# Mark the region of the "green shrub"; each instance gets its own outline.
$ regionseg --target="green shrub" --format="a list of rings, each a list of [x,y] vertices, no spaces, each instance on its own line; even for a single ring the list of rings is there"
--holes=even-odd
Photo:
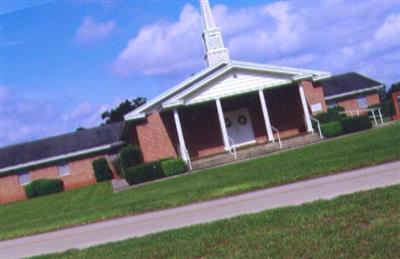
[[[157,179],[162,178],[165,176],[161,167],[161,163],[158,161],[154,162],[152,162],[143,164],[133,167],[124,170],[124,177],[125,179],[130,185],[137,184]]]
[[[33,181],[29,184],[25,186],[25,191],[28,198],[31,198],[50,194],[60,192],[62,192],[64,189],[63,181],[60,179],[39,179]]]
[[[370,129],[372,126],[369,116],[366,115],[364,116],[348,117],[344,118],[341,120],[341,124],[343,129],[343,133],[346,134],[363,130],[368,129]]]
[[[347,116],[344,114],[340,114],[340,112],[344,111],[344,108],[340,106],[336,106],[338,107],[331,108],[326,112],[315,115],[315,118],[321,123],[327,123],[337,121]]]
[[[164,174],[166,176],[170,176],[184,173],[187,170],[184,161],[181,159],[168,159],[170,160],[165,160],[161,162],[161,166]]]
[[[343,133],[343,129],[341,123],[336,121],[337,122],[333,122],[322,124],[321,125],[321,130],[324,137],[329,138],[341,135]]]
[[[142,153],[139,147],[131,145],[128,145],[122,149],[119,154],[120,160],[121,158],[120,165],[121,171],[138,165],[142,163],[143,162],[143,158]]]
[[[109,180],[113,178],[112,172],[110,168],[106,159],[104,158],[100,158],[93,161],[92,164],[94,170],[96,181],[99,182]]]

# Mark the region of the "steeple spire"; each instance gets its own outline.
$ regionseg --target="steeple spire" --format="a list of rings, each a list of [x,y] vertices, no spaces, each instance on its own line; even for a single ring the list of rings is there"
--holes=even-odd
[[[206,52],[205,59],[207,65],[210,66],[214,65],[223,61],[230,61],[228,49],[224,47],[224,45],[220,29],[216,26],[210,6],[208,0],[200,0],[200,4],[201,8],[203,24],[203,39]]]
[[[210,6],[208,0],[200,0],[200,4],[202,13],[203,23],[203,29],[205,30],[215,28],[215,23]]]

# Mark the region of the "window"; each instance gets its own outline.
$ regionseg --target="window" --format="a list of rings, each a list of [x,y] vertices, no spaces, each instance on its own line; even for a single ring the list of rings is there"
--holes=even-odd
[[[65,164],[61,164],[57,166],[58,174],[60,177],[70,175],[70,169],[68,164],[66,162]]]
[[[368,102],[366,97],[365,96],[361,96],[357,98],[358,107],[361,108],[367,108],[368,106]]]
[[[322,111],[322,104],[320,103],[315,103],[317,104],[312,104],[311,107],[312,114],[313,113]]]
[[[337,102],[334,100],[330,100],[328,101],[327,102],[328,108],[334,108],[338,106]]]
[[[26,185],[30,183],[31,182],[30,177],[30,173],[28,172],[22,172],[24,173],[19,173],[18,176],[18,180],[20,185]]]

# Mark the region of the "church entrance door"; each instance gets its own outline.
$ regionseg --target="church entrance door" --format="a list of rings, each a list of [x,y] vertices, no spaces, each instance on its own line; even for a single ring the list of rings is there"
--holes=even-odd
[[[228,135],[234,142],[236,146],[240,146],[255,143],[255,140],[253,128],[251,120],[248,109],[244,108],[235,110],[224,112],[225,122],[226,126]]]

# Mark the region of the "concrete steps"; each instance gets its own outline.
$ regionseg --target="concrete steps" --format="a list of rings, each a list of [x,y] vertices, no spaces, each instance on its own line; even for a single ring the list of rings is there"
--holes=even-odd
[[[195,160],[192,161],[192,171],[220,166],[250,159],[263,156],[287,149],[309,144],[312,143],[321,141],[321,140],[318,134],[308,134],[282,140],[282,150],[277,141],[275,143],[261,144],[253,146],[237,149],[237,160],[235,160],[234,155],[228,152],[208,157]]]

